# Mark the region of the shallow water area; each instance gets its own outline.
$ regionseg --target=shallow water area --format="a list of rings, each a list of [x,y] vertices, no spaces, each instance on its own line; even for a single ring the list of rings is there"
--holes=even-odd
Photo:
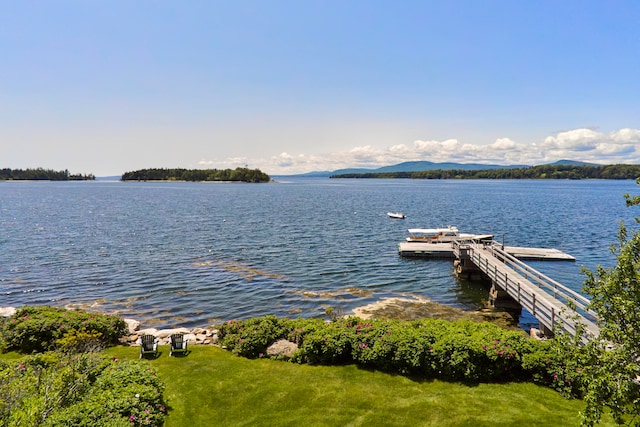
[[[578,291],[584,279],[580,266],[614,265],[609,247],[615,240],[620,219],[631,226],[636,211],[625,207],[623,194],[639,192],[634,181],[485,181],[373,180],[282,177],[269,184],[140,183],[130,182],[0,182],[0,292],[3,306],[38,304],[85,307],[140,319],[146,327],[201,326],[225,320],[273,314],[280,316],[324,317],[327,307],[336,307],[347,313],[355,308],[388,298],[411,294],[465,310],[477,309],[486,297],[486,289],[480,285],[455,279],[450,261],[399,258],[396,245],[406,237],[408,228],[455,225],[463,232],[490,233],[508,245],[558,248],[576,257],[576,262],[534,262],[534,268]],[[405,220],[390,219],[385,213],[400,211],[407,215]]]

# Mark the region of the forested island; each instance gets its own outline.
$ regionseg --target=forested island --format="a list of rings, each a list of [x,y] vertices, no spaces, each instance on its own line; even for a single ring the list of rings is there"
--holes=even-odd
[[[0,170],[0,180],[16,180],[67,181],[82,181],[95,180],[95,176],[92,174],[71,174],[68,170],[58,171],[40,168],[23,170],[21,169],[15,169],[5,168]]]
[[[571,179],[575,180],[584,179],[614,179],[619,180],[640,178],[640,165],[616,164],[618,165],[588,166],[562,165],[543,165],[524,168],[480,170],[463,170],[459,169],[443,170],[428,170],[416,172],[392,172],[333,175],[329,178],[398,178],[421,179]]]
[[[226,169],[222,170],[214,169],[205,169],[159,168],[145,169],[124,173],[121,178],[121,181],[170,181],[209,182],[213,181],[224,182],[224,181],[257,183],[270,181],[270,176],[258,169],[240,168],[233,169]]]

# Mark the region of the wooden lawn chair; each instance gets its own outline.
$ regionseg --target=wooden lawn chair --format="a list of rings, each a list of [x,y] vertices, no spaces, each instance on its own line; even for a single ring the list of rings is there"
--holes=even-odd
[[[158,351],[158,339],[153,335],[148,334],[143,336],[139,339],[141,340],[140,345],[140,359],[146,354],[153,354],[154,357],[157,357]]]
[[[187,340],[182,333],[177,333],[170,336],[170,356],[172,356],[174,352],[180,352],[183,354],[187,353]]]

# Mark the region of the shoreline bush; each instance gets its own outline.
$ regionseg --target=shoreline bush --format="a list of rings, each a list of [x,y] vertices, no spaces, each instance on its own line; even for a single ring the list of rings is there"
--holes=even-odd
[[[70,341],[77,341],[80,336],[104,345],[117,344],[119,338],[125,334],[127,326],[123,320],[116,316],[79,310],[68,310],[63,308],[48,306],[26,306],[17,310],[15,314],[5,319],[0,324],[0,350],[4,352],[14,350],[24,353],[41,352],[53,350],[59,345],[68,346]]]
[[[506,330],[487,322],[451,321],[428,319],[409,321],[381,319],[364,320],[354,317],[339,319],[333,322],[326,322],[321,319],[290,319],[267,316],[240,321],[230,321],[219,326],[219,343],[235,354],[249,358],[265,358],[267,347],[281,338],[298,343],[298,349],[291,358],[292,363],[327,365],[355,364],[364,368],[422,378],[476,383],[483,382],[530,381],[551,387],[567,396],[580,396],[581,374],[577,356],[580,349],[565,346],[563,340],[535,341],[521,331]]]
[[[164,385],[147,363],[110,359],[97,353],[65,354],[51,352],[23,357],[10,363],[0,361],[0,425],[41,426],[162,426],[166,411],[163,398]]]

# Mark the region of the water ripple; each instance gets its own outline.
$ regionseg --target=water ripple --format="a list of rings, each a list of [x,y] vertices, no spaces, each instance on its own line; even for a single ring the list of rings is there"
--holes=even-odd
[[[3,183],[0,187],[0,290],[4,305],[43,304],[87,307],[141,319],[147,324],[159,327],[181,325],[196,326],[224,320],[270,314],[286,316],[323,316],[327,307],[340,307],[346,311],[386,296],[412,294],[459,307],[474,308],[487,292],[481,286],[456,280],[450,261],[401,259],[397,254],[397,244],[405,238],[408,228],[454,224],[464,231],[492,233],[510,245],[557,247],[577,257],[577,263],[534,263],[534,267],[578,291],[583,281],[580,266],[612,265],[613,259],[607,247],[615,240],[619,219],[631,225],[634,212],[626,208],[622,194],[637,192],[634,181],[437,181],[289,179],[287,184],[256,185],[173,183]],[[403,221],[388,220],[385,213],[391,210],[402,211],[409,216]],[[356,288],[366,293],[344,291]]]

